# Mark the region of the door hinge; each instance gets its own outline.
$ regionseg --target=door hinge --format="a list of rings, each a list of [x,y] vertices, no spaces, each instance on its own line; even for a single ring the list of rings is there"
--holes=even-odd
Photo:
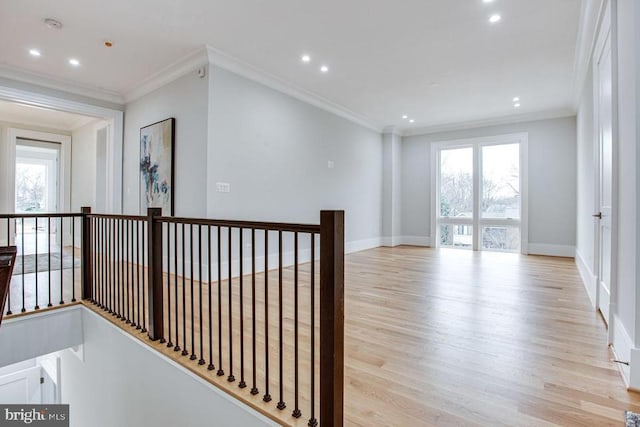
[[[44,377],[40,377],[40,384],[44,384],[45,380]]]

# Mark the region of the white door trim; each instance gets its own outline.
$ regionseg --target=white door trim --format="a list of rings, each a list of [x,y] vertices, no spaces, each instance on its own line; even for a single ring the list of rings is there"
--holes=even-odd
[[[97,106],[90,104],[42,94],[33,91],[17,89],[0,85],[0,100],[14,102],[78,114],[86,115],[111,121],[111,129],[107,144],[107,212],[112,213],[122,213],[122,167],[124,112],[119,110]]]
[[[594,214],[600,211],[600,119],[599,115],[600,107],[598,62],[610,37],[612,64],[612,95],[611,99],[612,107],[612,199],[611,213],[611,246],[610,293],[609,318],[606,319],[608,326],[608,344],[613,343],[616,308],[617,288],[617,259],[618,237],[618,116],[617,107],[618,103],[617,90],[618,86],[617,71],[617,53],[616,22],[613,18],[617,12],[615,0],[606,0],[600,12],[597,35],[592,57],[593,78],[594,116],[594,158]],[[600,249],[599,226],[598,221],[594,221],[594,274],[597,278],[597,286],[600,286]],[[599,293],[596,287],[596,310],[599,306]]]
[[[431,199],[431,219],[430,230],[432,247],[437,248],[439,244],[439,234],[437,228],[439,214],[438,210],[439,202],[440,150],[444,148],[449,149],[453,148],[474,147],[474,162],[478,162],[479,158],[475,155],[476,147],[481,147],[489,145],[495,145],[520,143],[520,177],[521,199],[521,217],[519,222],[521,233],[521,254],[528,254],[528,206],[528,132],[516,133],[463,139],[438,141],[431,144],[431,180],[432,184]],[[474,194],[479,190],[475,187],[479,180],[475,175],[481,172],[479,167],[474,163]],[[473,222],[473,227],[478,228],[479,217],[476,213]],[[477,198],[474,197],[474,209],[478,212],[479,207],[475,205]],[[478,242],[474,242],[474,247],[478,247]],[[479,237],[480,233],[473,233]]]
[[[39,141],[58,143],[60,144],[60,152],[58,178],[58,201],[57,212],[68,212],[70,208],[71,176],[71,136],[65,135],[35,131],[16,128],[9,128],[7,131],[7,141],[8,145],[9,161],[7,173],[8,190],[6,204],[10,212],[15,212],[15,177],[16,151],[17,139],[29,139]]]

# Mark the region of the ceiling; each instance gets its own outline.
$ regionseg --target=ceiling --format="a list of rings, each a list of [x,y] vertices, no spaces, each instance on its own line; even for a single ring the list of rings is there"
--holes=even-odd
[[[66,131],[71,131],[96,120],[96,118],[32,106],[9,102],[0,100],[0,121],[12,123]]]
[[[206,44],[284,81],[362,116],[377,127],[393,125],[405,129],[432,127],[518,115],[571,111],[575,56],[581,0],[495,0],[489,4],[479,0],[269,0],[132,0],[0,0],[0,64],[125,96],[154,73]],[[42,24],[45,17],[57,18],[65,27],[55,31]],[[30,57],[28,50],[35,47],[43,53],[40,58]],[[498,12],[503,20],[490,25],[489,16]],[[304,65],[299,57],[308,52],[313,62]],[[80,60],[80,67],[72,67],[67,63],[71,56]],[[325,75],[318,70],[321,63],[331,67]],[[515,109],[512,100],[518,96],[522,107]],[[105,38],[113,41],[114,47],[104,48]],[[416,121],[412,124],[401,118],[405,114]]]

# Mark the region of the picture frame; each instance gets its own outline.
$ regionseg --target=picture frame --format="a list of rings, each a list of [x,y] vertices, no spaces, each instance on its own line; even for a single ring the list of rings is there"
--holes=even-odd
[[[175,123],[175,118],[169,118],[140,128],[140,135],[139,184],[140,190],[140,214],[145,215],[149,207],[162,208],[162,216],[174,216],[174,191]]]

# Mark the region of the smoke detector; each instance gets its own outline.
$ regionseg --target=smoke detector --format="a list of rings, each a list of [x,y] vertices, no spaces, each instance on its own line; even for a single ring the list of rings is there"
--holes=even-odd
[[[51,18],[47,18],[43,20],[45,24],[48,28],[58,30],[62,28],[63,24],[59,21],[55,19]]]

